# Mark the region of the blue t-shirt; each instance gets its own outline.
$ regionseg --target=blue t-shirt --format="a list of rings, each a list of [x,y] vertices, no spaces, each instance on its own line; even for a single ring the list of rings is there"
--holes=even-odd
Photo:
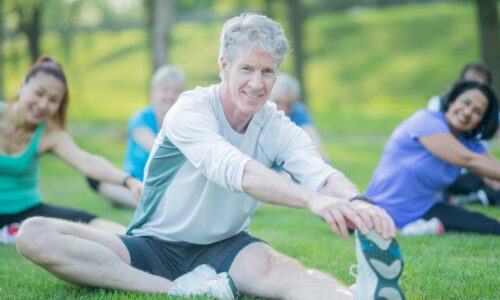
[[[156,135],[159,131],[154,112],[152,107],[149,106],[133,114],[128,123],[127,134],[127,143],[124,164],[124,171],[137,178],[143,181],[144,173],[144,168],[147,162],[149,156],[149,152],[136,142],[132,135],[135,130],[145,127],[151,130]]]
[[[306,107],[303,103],[297,102],[292,105],[292,108],[290,116],[291,121],[295,123],[297,126],[301,127],[305,125],[310,125],[313,123],[310,115]]]
[[[419,138],[428,135],[450,132],[443,112],[437,112],[426,110],[419,110],[400,124],[391,135],[385,146],[379,163],[373,175],[365,194],[376,204],[383,207],[394,220],[397,227],[399,228],[422,217],[434,204],[443,200],[442,191],[458,177],[461,168],[446,162],[436,157],[419,142]],[[466,139],[460,136],[459,141],[466,147],[474,152],[481,153],[485,151],[484,147],[476,140]]]

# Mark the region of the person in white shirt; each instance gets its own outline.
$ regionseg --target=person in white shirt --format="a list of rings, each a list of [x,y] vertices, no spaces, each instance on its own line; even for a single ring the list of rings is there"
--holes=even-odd
[[[79,224],[46,218],[31,218],[21,226],[17,242],[19,252],[61,279],[82,285],[146,292],[155,292],[181,296],[206,295],[221,299],[234,299],[240,293],[266,298],[297,299],[353,299],[371,299],[380,297],[404,299],[398,281],[403,269],[402,255],[394,237],[396,233],[394,223],[384,210],[365,202],[356,187],[343,174],[325,163],[304,131],[295,125],[268,100],[281,64],[288,49],[288,42],[280,25],[263,15],[247,13],[228,20],[222,30],[218,64],[222,82],[208,87],[199,87],[183,93],[167,114],[146,165],[143,193],[126,236],[115,235]],[[306,268],[292,258],[278,252],[265,242],[250,235],[248,228],[258,200],[274,204],[305,209],[323,219],[334,233],[348,239],[348,228],[356,229],[358,272],[356,283],[350,290],[326,273]],[[270,169],[273,162],[284,166],[297,180],[298,184],[289,181]]]

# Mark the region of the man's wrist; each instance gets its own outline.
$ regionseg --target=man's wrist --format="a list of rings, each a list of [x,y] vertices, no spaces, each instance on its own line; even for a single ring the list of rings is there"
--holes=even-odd
[[[355,200],[363,201],[368,203],[372,203],[372,200],[365,195],[363,194],[359,194],[355,195],[348,200],[351,202]]]

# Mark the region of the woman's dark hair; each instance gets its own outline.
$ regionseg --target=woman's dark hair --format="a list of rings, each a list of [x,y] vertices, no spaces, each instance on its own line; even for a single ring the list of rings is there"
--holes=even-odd
[[[444,94],[442,96],[442,102],[441,109],[444,113],[449,109],[450,105],[462,94],[469,90],[479,90],[486,98],[488,102],[487,109],[482,119],[476,128],[464,133],[465,137],[471,139],[483,139],[487,140],[492,138],[498,129],[499,121],[499,117],[498,100],[494,92],[490,86],[473,81],[458,81]]]
[[[66,119],[66,113],[69,102],[69,94],[67,82],[66,77],[61,65],[50,57],[48,56],[40,56],[37,60],[31,67],[24,79],[24,84],[26,84],[36,75],[41,72],[52,75],[63,83],[65,91],[64,92],[63,98],[59,106],[59,108],[55,117],[58,124],[61,128],[65,129]]]
[[[478,72],[483,74],[486,80],[485,84],[491,85],[492,83],[492,76],[490,71],[484,64],[478,63],[470,63],[463,67],[463,68],[460,74],[460,76],[459,80],[466,80],[465,76],[468,71],[471,70]]]

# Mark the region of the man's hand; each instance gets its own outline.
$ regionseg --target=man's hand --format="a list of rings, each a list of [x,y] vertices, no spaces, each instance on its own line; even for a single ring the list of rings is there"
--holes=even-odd
[[[391,217],[381,208],[363,201],[355,200],[351,202],[347,200],[324,195],[310,202],[309,210],[326,221],[334,233],[340,236],[344,239],[348,239],[348,227],[352,229],[356,228],[366,235],[369,229],[373,228],[386,239],[395,238],[396,232],[394,223]]]
[[[396,228],[393,220],[387,213],[384,209],[378,206],[359,200],[356,200],[349,202],[353,208],[369,228],[373,228],[386,239],[394,238],[396,235]],[[352,226],[353,224],[348,222],[348,225]]]

